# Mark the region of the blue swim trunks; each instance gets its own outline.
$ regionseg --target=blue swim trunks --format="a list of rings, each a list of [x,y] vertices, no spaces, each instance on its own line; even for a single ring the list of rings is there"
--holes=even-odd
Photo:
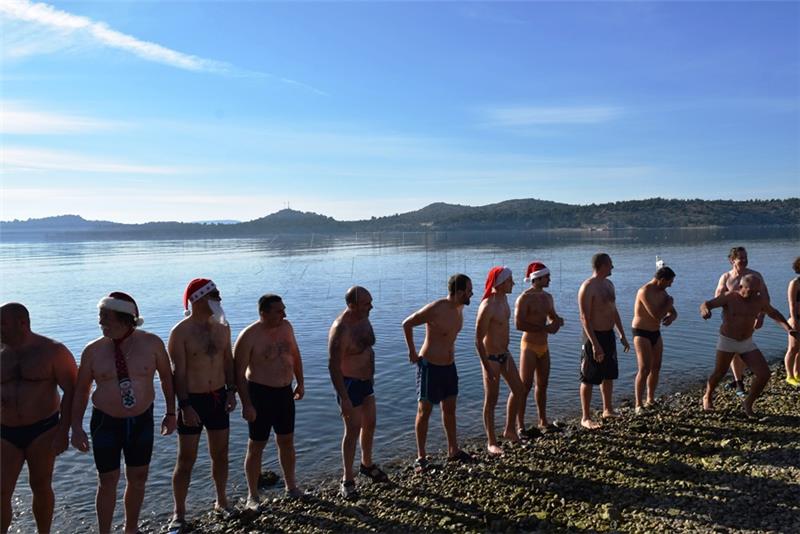
[[[369,396],[374,395],[373,380],[364,380],[347,377],[343,377],[345,386],[350,400],[353,407],[357,407],[363,404],[364,400]],[[341,404],[341,400],[337,393],[337,402]]]
[[[458,377],[455,363],[443,366],[429,363],[426,359],[421,358],[417,363],[417,393],[419,401],[426,401],[436,405],[444,399],[458,395]]]

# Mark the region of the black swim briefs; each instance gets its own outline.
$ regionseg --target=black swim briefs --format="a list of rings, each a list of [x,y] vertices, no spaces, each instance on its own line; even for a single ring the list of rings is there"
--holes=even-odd
[[[594,333],[599,343],[603,350],[604,358],[602,362],[598,363],[594,358],[594,353],[591,341],[587,339],[582,346],[580,379],[583,383],[595,385],[601,384],[603,380],[613,380],[618,378],[618,369],[616,345],[616,339],[613,330],[607,331],[595,331]]]
[[[226,409],[227,392],[225,386],[215,391],[208,393],[189,393],[188,401],[197,414],[201,423],[197,426],[188,426],[184,424],[183,417],[178,417],[178,433],[184,435],[201,434],[203,427],[210,431],[229,429],[229,415]]]
[[[295,415],[294,393],[291,385],[280,387],[272,387],[253,382],[248,380],[247,385],[251,402],[255,408],[257,415],[255,422],[248,422],[249,438],[254,441],[268,441],[270,429],[274,429],[276,435],[282,435],[294,433]]]
[[[660,330],[653,331],[642,329],[636,328],[632,328],[632,337],[643,337],[649,340],[652,346],[656,345],[661,336]]]
[[[458,395],[458,377],[455,363],[443,366],[432,364],[422,357],[417,363],[417,392],[419,401],[426,401],[433,404],[437,404],[446,398],[453,397]]]
[[[501,364],[499,365],[504,365],[508,359],[511,355],[508,351],[500,354],[492,355],[487,356],[487,360],[495,362]]]
[[[7,440],[17,448],[24,451],[35,439],[57,425],[59,421],[59,412],[55,412],[53,415],[29,425],[16,426],[0,425],[0,438]]]
[[[373,380],[365,380],[347,377],[343,377],[348,396],[353,407],[361,406],[366,398],[374,394]],[[341,403],[339,396],[337,395],[337,402]]]
[[[154,434],[153,409],[152,405],[144,412],[136,416],[124,418],[113,417],[93,407],[90,425],[93,454],[98,473],[104,473],[120,469],[120,452],[124,453],[126,466],[136,467],[149,465],[152,455]]]

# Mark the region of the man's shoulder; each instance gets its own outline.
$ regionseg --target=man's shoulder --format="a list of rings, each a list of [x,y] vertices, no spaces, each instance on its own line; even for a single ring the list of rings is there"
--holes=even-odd
[[[177,335],[181,335],[187,330],[191,327],[190,317],[186,317],[174,325],[170,332],[170,336]]]
[[[104,346],[109,344],[110,340],[103,336],[101,336],[92,341],[89,342],[84,349],[84,353],[87,354],[92,353],[98,350]]]
[[[136,336],[143,341],[149,344],[158,346],[163,344],[163,340],[156,334],[143,330],[136,329]]]
[[[38,347],[38,351],[48,354],[56,355],[65,351],[71,354],[68,348],[63,343],[48,337],[34,333],[36,340],[36,346]]]

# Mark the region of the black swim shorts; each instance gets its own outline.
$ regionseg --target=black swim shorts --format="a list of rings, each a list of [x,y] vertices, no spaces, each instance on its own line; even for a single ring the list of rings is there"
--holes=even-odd
[[[55,412],[53,415],[29,425],[16,426],[0,425],[0,438],[9,441],[17,448],[24,451],[38,437],[59,424],[59,412]]]
[[[184,424],[183,417],[178,417],[178,433],[184,435],[201,434],[203,427],[210,431],[229,429],[229,415],[226,409],[227,392],[224,387],[215,391],[208,393],[189,393],[189,401],[191,406],[199,416],[200,422],[199,426],[188,426]]]
[[[249,438],[254,441],[268,441],[270,429],[274,429],[276,435],[290,434],[294,432],[295,416],[295,406],[293,389],[291,385],[280,387],[272,387],[249,381],[247,385],[251,402],[255,408],[257,415],[255,422],[248,422]]]
[[[373,381],[371,380],[364,380],[348,377],[344,377],[344,383],[347,390],[347,393],[353,407],[361,406],[366,398],[374,394]],[[339,396],[337,395],[337,402],[341,403]]]
[[[618,369],[616,345],[616,339],[613,330],[607,331],[595,331],[594,333],[604,352],[604,358],[602,362],[598,363],[594,358],[594,353],[591,341],[587,339],[582,346],[580,379],[583,383],[595,385],[601,384],[603,380],[613,380],[618,378]]]
[[[458,395],[458,377],[455,363],[443,366],[432,364],[422,357],[417,363],[417,393],[419,401],[426,401],[433,404],[437,404],[446,398],[453,397]]]
[[[144,412],[136,416],[123,418],[113,417],[93,407],[90,425],[90,430],[92,441],[92,449],[97,470],[100,474],[120,469],[120,454],[124,453],[126,466],[135,467],[149,465],[152,455],[154,434],[153,409],[152,405]]]

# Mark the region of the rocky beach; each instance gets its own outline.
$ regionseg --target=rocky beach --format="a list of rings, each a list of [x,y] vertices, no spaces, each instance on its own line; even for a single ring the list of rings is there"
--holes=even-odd
[[[800,390],[784,383],[782,366],[774,365],[772,378],[756,407],[760,418],[748,420],[741,411],[739,399],[729,391],[718,390],[714,413],[700,410],[700,387],[662,397],[651,410],[639,416],[623,401],[619,419],[606,421],[601,430],[584,431],[577,420],[566,420],[558,431],[527,441],[522,445],[505,444],[503,457],[489,457],[477,439],[465,447],[477,460],[469,464],[447,462],[443,456],[431,459],[437,466],[422,474],[415,474],[410,458],[384,464],[392,480],[387,484],[373,484],[362,476],[357,480],[361,497],[355,503],[341,499],[335,480],[313,487],[302,499],[266,498],[261,513],[243,512],[224,520],[208,515],[195,518],[186,532],[252,533],[257,532],[579,532],[800,532]]]

